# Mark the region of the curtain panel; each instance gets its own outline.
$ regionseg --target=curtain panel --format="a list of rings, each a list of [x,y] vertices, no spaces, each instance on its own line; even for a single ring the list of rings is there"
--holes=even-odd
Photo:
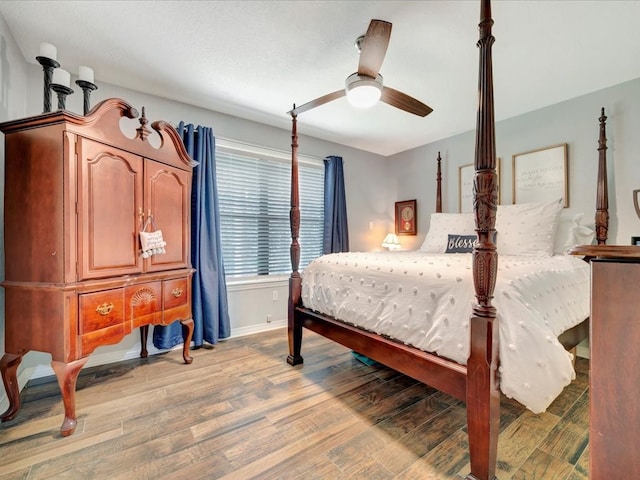
[[[212,129],[208,127],[189,125],[180,122],[177,129],[188,153],[199,164],[193,169],[191,227],[191,251],[192,265],[195,269],[192,282],[192,305],[194,325],[193,343],[196,348],[207,342],[214,345],[219,339],[230,337],[230,323],[228,309],[227,291],[220,239],[219,204],[216,183],[215,143]],[[168,326],[154,326],[153,343],[157,348],[167,349],[183,342],[182,326],[178,321]]]
[[[349,241],[346,202],[343,167],[343,161],[342,157],[336,156],[329,156],[324,159],[325,170],[324,185],[324,218],[323,241],[323,254],[349,251]]]

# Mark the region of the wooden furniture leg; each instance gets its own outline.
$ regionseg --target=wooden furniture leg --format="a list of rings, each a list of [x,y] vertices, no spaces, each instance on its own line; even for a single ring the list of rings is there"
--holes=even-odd
[[[300,297],[301,283],[301,278],[294,278],[290,280],[289,304],[288,309],[288,332],[289,354],[286,361],[291,365],[303,364],[303,358],[301,355],[302,331],[302,325],[301,321],[296,319],[295,313],[296,303],[295,299]]]
[[[148,337],[149,325],[144,325],[140,327],[141,344],[141,348],[140,357],[143,358],[148,358],[147,341]]]
[[[183,359],[186,364],[192,364],[193,359],[190,355],[190,344],[192,340],[194,329],[194,322],[192,318],[184,320],[180,320],[181,325],[182,323],[183,328],[187,330],[187,334],[184,336],[183,351]]]
[[[65,411],[65,417],[60,430],[62,436],[69,436],[74,432],[76,427],[75,398],[76,381],[80,371],[88,360],[88,356],[68,363],[57,361],[52,361],[51,364],[56,375],[61,392]]]
[[[471,328],[478,331],[471,334],[472,341],[479,342],[471,348],[472,354],[467,363],[467,399],[466,404],[471,470],[465,480],[491,480],[495,479],[500,416],[500,398],[499,385],[497,377],[498,361],[497,323],[495,319],[472,316],[471,323]]]
[[[2,376],[3,382],[9,401],[9,407],[0,417],[0,421],[4,422],[13,419],[20,409],[20,393],[17,378],[17,369],[22,359],[22,355],[18,355],[9,353],[5,353],[0,361],[0,371]]]
[[[193,319],[188,319],[186,320],[181,320],[180,322],[187,333],[183,345],[183,359],[186,364],[192,364],[193,359],[190,355],[190,344],[193,336],[194,328],[194,324]],[[147,343],[149,329],[149,325],[144,325],[140,327],[141,343],[141,352],[140,354],[141,358],[148,358],[148,351],[146,347]]]

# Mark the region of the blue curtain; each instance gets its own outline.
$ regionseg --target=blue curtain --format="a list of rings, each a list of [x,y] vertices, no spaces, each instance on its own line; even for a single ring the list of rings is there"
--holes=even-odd
[[[195,347],[201,347],[205,341],[213,345],[221,338],[230,336],[230,325],[225,275],[222,259],[220,236],[219,206],[216,182],[215,141],[212,129],[207,127],[188,125],[180,122],[177,129],[189,155],[199,164],[193,169],[191,225],[191,252],[192,264],[196,271],[193,276],[192,287],[192,303],[194,326],[193,340]],[[178,321],[168,326],[155,326],[153,336],[154,345],[158,348],[167,349],[183,342],[182,327]]]
[[[344,183],[343,162],[342,157],[336,156],[329,156],[324,159],[325,168],[324,187],[324,217],[323,254],[349,251],[349,241],[345,189]]]

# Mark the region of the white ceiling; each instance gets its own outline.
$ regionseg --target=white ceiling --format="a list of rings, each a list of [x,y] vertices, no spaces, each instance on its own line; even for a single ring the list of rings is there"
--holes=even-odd
[[[368,111],[355,110],[343,98],[299,115],[299,132],[387,156],[475,128],[477,92],[479,0],[468,1],[203,1],[103,1],[0,1],[0,13],[5,18],[27,62],[35,63],[41,41],[57,45],[60,65],[76,76],[80,64],[94,68],[97,84],[105,82],[287,129],[291,125],[288,109],[343,87],[345,78],[357,70],[358,54],[353,42],[365,32],[372,17],[393,23],[390,44],[381,71],[385,84],[415,97],[433,108],[434,112],[423,119],[381,103]],[[640,1],[524,1],[493,0],[494,70],[496,120],[508,118],[612,85],[640,77]]]

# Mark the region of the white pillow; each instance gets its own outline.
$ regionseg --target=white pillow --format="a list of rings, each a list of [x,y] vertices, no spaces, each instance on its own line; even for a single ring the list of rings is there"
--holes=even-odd
[[[554,254],[560,254],[561,255],[566,254],[567,250],[576,245],[576,232],[580,225],[583,215],[583,213],[572,214],[563,211],[560,216],[554,242]]]
[[[425,239],[418,251],[433,253],[443,253],[447,250],[448,234],[463,235],[475,235],[475,221],[472,213],[431,213],[429,229]]]
[[[574,245],[591,245],[595,237],[595,229],[585,225],[579,225],[575,232]]]
[[[560,214],[563,208],[563,200],[559,199],[549,202],[539,202],[509,205],[498,205],[496,219],[497,243],[497,250],[499,255],[552,256],[554,251],[554,243]]]

